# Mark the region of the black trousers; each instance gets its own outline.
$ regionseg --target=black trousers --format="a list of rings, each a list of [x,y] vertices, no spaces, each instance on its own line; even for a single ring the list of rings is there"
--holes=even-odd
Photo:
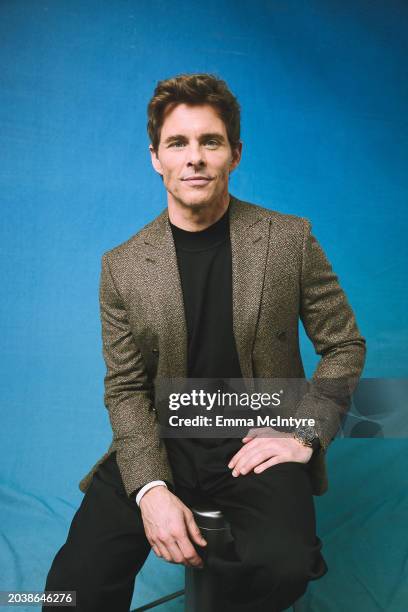
[[[234,478],[226,464],[242,445],[240,439],[199,441],[191,440],[166,440],[175,481],[175,494],[188,506],[199,500],[211,501],[222,510],[230,524],[235,547],[227,551],[223,558],[209,558],[213,572],[220,572],[224,595],[219,607],[221,612],[277,612],[290,606],[305,593],[309,581],[322,577],[329,570],[321,552],[322,542],[316,535],[315,510],[307,464],[288,462],[275,465],[259,474],[251,473]],[[116,461],[116,454],[112,453],[98,469],[72,521],[66,542],[56,554],[46,580],[45,590],[74,590],[78,593],[76,610],[83,612],[129,612],[136,576],[150,552],[150,545],[145,535],[140,510],[135,502],[127,497]],[[205,547],[195,547],[206,563]],[[44,607],[45,612],[62,608]]]

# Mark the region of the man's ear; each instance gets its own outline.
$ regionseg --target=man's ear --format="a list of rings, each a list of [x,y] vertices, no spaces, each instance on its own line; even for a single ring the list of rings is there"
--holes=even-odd
[[[152,144],[150,144],[149,147],[150,152],[151,156],[151,160],[153,167],[157,173],[158,172],[161,175],[163,175],[163,172],[161,164],[158,158],[157,153],[154,149]]]
[[[236,147],[235,146],[232,150],[232,154],[230,166],[230,173],[237,167],[240,162],[242,154],[242,146],[243,146],[241,141],[240,140]]]

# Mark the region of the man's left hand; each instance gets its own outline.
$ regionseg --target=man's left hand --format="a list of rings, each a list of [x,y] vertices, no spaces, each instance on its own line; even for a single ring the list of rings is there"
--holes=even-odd
[[[247,434],[241,441],[245,444],[232,458],[228,465],[229,468],[233,469],[232,474],[234,476],[244,475],[253,470],[256,473],[261,473],[266,469],[276,464],[291,461],[303,463],[307,463],[310,459],[313,453],[313,449],[304,445],[293,437],[292,433],[280,432],[272,428],[262,428],[250,429]]]

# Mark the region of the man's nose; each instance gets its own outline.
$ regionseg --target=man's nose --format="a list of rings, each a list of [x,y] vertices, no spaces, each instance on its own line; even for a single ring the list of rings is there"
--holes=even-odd
[[[192,146],[188,148],[187,163],[187,165],[192,166],[201,166],[205,164],[205,159],[201,148],[198,144],[197,146]]]

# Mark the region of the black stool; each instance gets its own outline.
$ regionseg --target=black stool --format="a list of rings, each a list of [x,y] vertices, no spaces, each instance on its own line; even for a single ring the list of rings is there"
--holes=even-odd
[[[224,517],[221,511],[209,505],[200,504],[191,508],[196,522],[207,543],[206,547],[197,547],[198,551],[204,560],[204,569],[197,569],[190,567],[185,568],[185,612],[212,612],[217,609],[217,603],[221,587],[217,578],[205,562],[212,556],[222,555],[233,541],[229,524]]]
[[[213,612],[216,608],[217,597],[221,586],[217,581],[213,573],[206,565],[206,561],[210,556],[222,553],[233,540],[229,524],[224,517],[221,511],[208,504],[200,503],[191,507],[196,522],[207,543],[204,547],[195,546],[197,550],[204,560],[204,569],[196,569],[191,567],[185,568],[185,589],[166,596],[136,609],[131,612],[140,612],[150,609],[177,597],[185,594],[185,612]]]

